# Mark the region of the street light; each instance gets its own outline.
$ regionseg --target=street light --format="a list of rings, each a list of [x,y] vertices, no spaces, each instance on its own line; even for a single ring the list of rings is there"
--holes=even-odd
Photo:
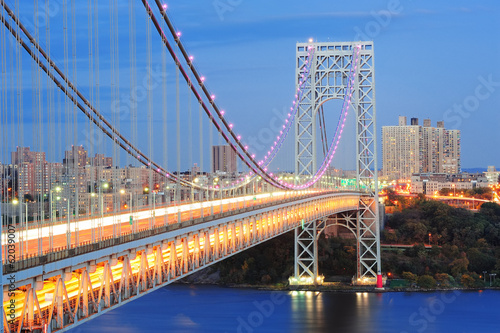
[[[69,250],[71,246],[71,239],[70,220],[70,200],[66,198],[63,199],[66,201],[67,201],[67,249]],[[59,196],[58,199],[59,201]]]
[[[25,205],[25,234],[26,238],[25,243],[25,251],[23,251],[22,244],[23,246],[23,242],[21,242],[21,254],[24,252],[28,253],[28,207],[27,203],[21,202],[16,198],[14,198],[12,203],[15,205],[19,204],[20,203],[21,205]],[[20,221],[22,224],[22,213],[21,215]]]
[[[53,208],[53,193],[54,191],[59,192],[62,190],[60,186],[56,186],[54,189],[50,189],[49,194],[50,217],[49,232],[49,249],[52,250],[53,248],[53,227],[55,216]]]
[[[50,214],[50,218],[51,222],[53,222],[54,216],[52,203],[53,197],[53,191],[59,192],[61,191],[61,187],[57,186],[49,191],[49,196]]]
[[[130,216],[130,220],[132,227],[132,232],[134,232],[133,219],[132,202],[132,192],[129,192],[129,200]],[[123,189],[121,189],[120,192],[122,195],[126,193],[127,192]],[[120,232],[121,234],[121,229]]]

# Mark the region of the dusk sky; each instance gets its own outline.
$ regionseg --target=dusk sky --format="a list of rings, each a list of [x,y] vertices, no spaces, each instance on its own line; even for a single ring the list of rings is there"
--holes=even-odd
[[[295,44],[313,39],[318,42],[373,40],[375,49],[376,105],[379,149],[381,145],[381,126],[397,124],[399,115],[419,118],[421,125],[424,118],[430,118],[434,127],[437,121],[444,120],[446,129],[461,129],[462,168],[500,166],[500,137],[498,133],[500,122],[500,37],[500,2],[492,0],[470,2],[465,0],[438,2],[429,0],[415,1],[406,0],[316,1],[211,0],[207,1],[168,1],[168,12],[177,29],[182,32],[182,39],[200,73],[206,77],[207,86],[243,138],[259,138],[290,107],[295,88]],[[110,93],[103,88],[109,87],[110,66],[106,58],[109,54],[109,3],[101,2],[99,12],[99,31],[101,47],[101,110],[110,119],[109,105],[113,102]],[[78,87],[88,89],[87,3],[77,2],[78,42]],[[128,92],[128,2],[118,1],[118,19],[120,30],[120,90],[122,94]],[[145,49],[146,15],[140,0],[135,5],[138,42],[137,49],[137,65],[144,66],[147,53]],[[62,64],[62,38],[56,36],[61,24],[61,0],[52,2],[57,8],[51,22],[52,31],[51,54]],[[354,126],[345,135],[336,166],[354,169]],[[29,110],[31,94],[31,60],[25,55],[23,69],[24,107]],[[325,106],[328,128],[335,128],[342,103],[333,102]],[[161,62],[161,43],[153,30],[153,60],[156,67]],[[293,152],[289,138],[287,157],[282,157],[282,168],[293,169]],[[33,14],[29,4],[21,8],[21,19],[26,23]],[[154,110],[160,110],[161,94],[155,91]],[[169,148],[169,169],[176,168],[171,163],[175,161],[174,149]],[[124,134],[130,136],[127,117],[121,120]],[[169,132],[174,135],[174,117],[169,117]],[[37,140],[29,137],[31,131],[27,127],[25,145]],[[29,123],[31,111],[25,111],[25,122]],[[183,154],[182,168],[188,168],[188,162]],[[145,113],[146,104],[144,100],[138,111]],[[155,128],[155,138],[162,131]],[[66,148],[61,146],[55,157]],[[171,69],[168,80],[174,80]],[[42,32],[42,45],[47,45]],[[207,145],[204,160],[209,155]],[[264,144],[269,145],[270,141],[260,140]],[[256,154],[265,154],[264,148]],[[155,159],[161,162],[161,153]],[[14,1],[6,1],[13,7]],[[175,99],[169,96],[170,104]],[[353,115],[349,120],[353,126]],[[379,169],[382,161],[379,155]]]
[[[377,118],[380,138],[382,125],[397,125],[397,115],[419,118],[421,125],[424,118],[430,118],[434,127],[439,120],[445,120],[445,128],[462,130],[462,167],[485,167],[490,164],[500,167],[500,137],[498,133],[500,122],[500,39],[500,3],[496,1],[388,1],[369,0],[357,1],[300,1],[292,0],[284,2],[256,0],[228,1],[169,2],[169,11],[187,46],[195,54],[197,66],[207,75],[209,87],[217,93],[218,102],[227,109],[238,113],[238,117],[251,128],[266,126],[273,109],[282,109],[290,104],[294,83],[295,44],[313,38],[317,41],[344,41],[373,39],[375,46]],[[336,115],[340,110],[332,110]]]

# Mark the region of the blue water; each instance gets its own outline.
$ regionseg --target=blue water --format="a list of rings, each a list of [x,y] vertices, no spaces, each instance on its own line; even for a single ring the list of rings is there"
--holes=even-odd
[[[500,291],[409,293],[396,292],[378,293],[288,292],[277,292],[207,286],[172,285],[151,293],[111,311],[75,328],[72,332],[235,332],[243,333],[264,332],[344,332],[348,333],[389,332],[405,333],[416,332],[500,332]]]

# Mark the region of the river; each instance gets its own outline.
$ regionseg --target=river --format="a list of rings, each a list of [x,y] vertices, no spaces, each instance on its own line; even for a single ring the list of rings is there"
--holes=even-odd
[[[338,332],[354,333],[391,332],[400,333],[421,332],[500,332],[500,291],[487,290],[483,291],[355,293],[319,292],[279,292],[209,286],[177,285],[170,285],[117,308],[75,328],[72,332],[121,332],[128,333],[151,332],[236,332],[240,333],[275,332],[305,332],[309,333]]]

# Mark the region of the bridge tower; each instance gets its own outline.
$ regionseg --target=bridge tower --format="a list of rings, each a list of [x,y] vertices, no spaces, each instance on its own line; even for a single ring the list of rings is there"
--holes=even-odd
[[[359,209],[355,217],[356,227],[352,225],[350,216],[347,223],[336,223],[350,228],[355,232],[357,243],[357,270],[356,283],[377,284],[377,287],[382,287],[380,252],[380,236],[378,206],[377,151],[375,109],[374,45],[372,41],[364,42],[313,42],[296,44],[297,59],[296,80],[297,88],[301,77],[308,75],[299,104],[295,125],[295,175],[301,178],[311,177],[317,169],[316,116],[321,106],[330,99],[344,99],[348,86],[348,81],[354,48],[360,46],[358,65],[355,71],[352,106],[349,110],[354,110],[356,119],[356,153],[357,189],[368,193],[359,202]],[[322,230],[331,223],[325,220],[312,222],[295,230],[295,257],[294,282],[299,283],[319,283],[317,260],[317,239]],[[309,72],[307,74],[305,64],[308,59],[308,49],[311,45],[315,50]]]

